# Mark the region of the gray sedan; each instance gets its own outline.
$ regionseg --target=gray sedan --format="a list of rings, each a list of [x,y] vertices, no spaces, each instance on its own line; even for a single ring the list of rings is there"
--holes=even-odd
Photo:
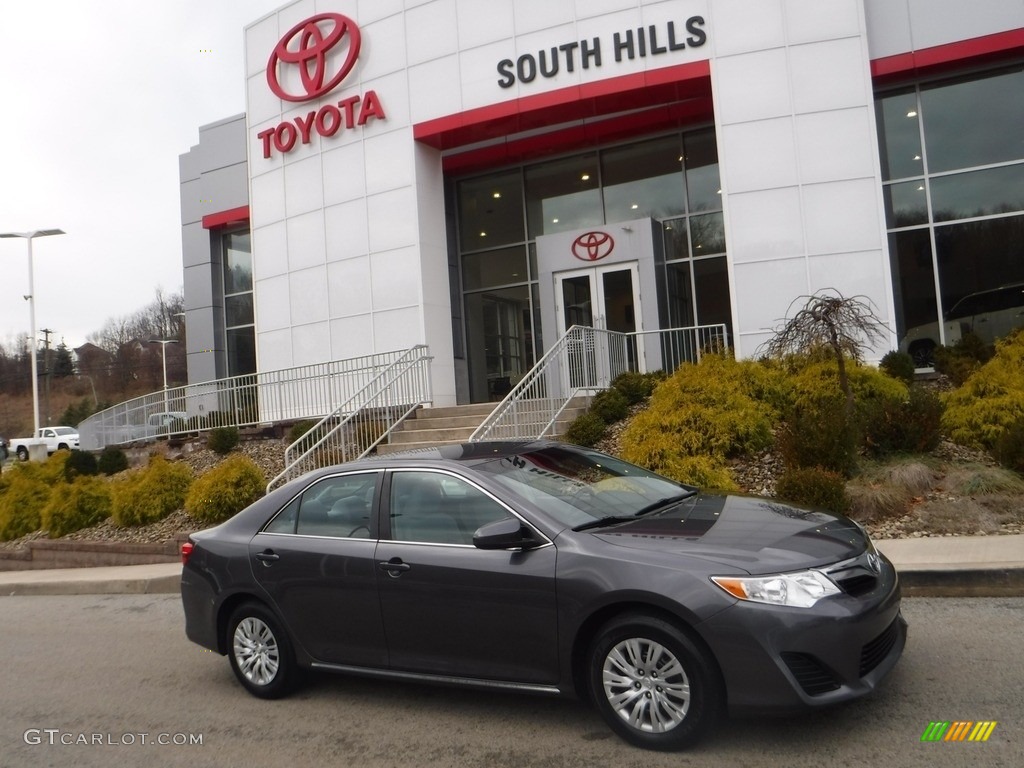
[[[832,704],[868,694],[896,664],[906,640],[897,575],[860,526],[842,516],[800,509],[763,499],[708,495],[602,453],[553,442],[477,443],[380,457],[315,471],[280,488],[216,528],[194,534],[183,548],[182,594],[188,638],[227,657],[240,683],[253,695],[276,699],[291,690],[303,668],[390,679],[571,696],[591,700],[612,730],[636,746],[662,750],[685,748],[729,710],[781,711]]]

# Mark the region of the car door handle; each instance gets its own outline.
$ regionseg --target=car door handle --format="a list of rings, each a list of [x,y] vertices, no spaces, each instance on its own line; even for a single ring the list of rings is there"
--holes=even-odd
[[[255,558],[260,561],[266,566],[267,566],[279,560],[280,556],[271,550],[266,550],[255,555]]]
[[[411,566],[397,558],[394,558],[389,561],[382,561],[378,563],[379,568],[387,572],[390,577],[394,578],[398,578],[402,573],[410,570]]]

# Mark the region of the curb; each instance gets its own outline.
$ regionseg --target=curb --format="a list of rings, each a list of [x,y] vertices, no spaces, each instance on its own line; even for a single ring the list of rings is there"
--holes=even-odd
[[[1019,597],[1024,596],[1024,567],[997,568],[960,568],[945,570],[936,569],[904,570],[899,571],[903,597]]]
[[[149,594],[178,594],[180,590],[180,564],[159,565],[160,571],[153,571],[152,566],[128,566],[109,568],[64,569],[57,571],[32,571],[10,572],[0,575],[0,596],[27,596]],[[133,569],[147,569],[148,572],[137,571],[133,573]]]

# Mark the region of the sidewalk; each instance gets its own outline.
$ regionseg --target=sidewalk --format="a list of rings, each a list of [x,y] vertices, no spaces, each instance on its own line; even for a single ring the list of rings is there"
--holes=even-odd
[[[877,547],[893,561],[900,573],[904,594],[908,596],[1024,596],[1024,535],[1007,536],[933,537],[877,541]],[[127,594],[170,594],[179,592],[181,566],[177,563],[146,565],[0,572],[0,596],[27,595]]]

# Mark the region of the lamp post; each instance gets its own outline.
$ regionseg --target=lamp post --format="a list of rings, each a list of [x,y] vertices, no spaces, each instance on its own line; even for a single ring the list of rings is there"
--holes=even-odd
[[[161,344],[162,353],[163,377],[164,414],[169,413],[168,388],[166,358],[166,345],[179,342],[175,339],[166,340],[156,339],[150,339],[148,343],[156,343]]]
[[[33,437],[33,444],[39,440],[40,420],[38,389],[38,377],[36,347],[36,331],[34,297],[33,266],[33,239],[39,237],[65,234],[61,229],[45,229],[26,232],[12,232],[0,233],[0,238],[22,238],[28,241],[28,294],[24,297],[29,301],[30,317],[30,352],[34,426]]]

